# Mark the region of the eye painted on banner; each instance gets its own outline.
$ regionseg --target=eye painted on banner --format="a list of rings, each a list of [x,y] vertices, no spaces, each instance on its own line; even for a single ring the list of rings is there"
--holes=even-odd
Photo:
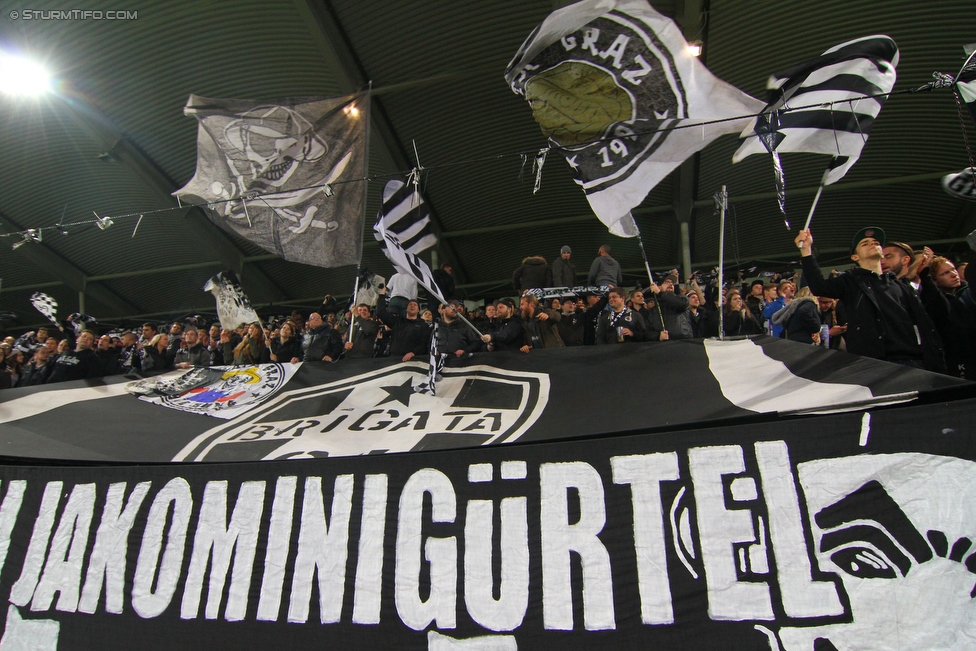
[[[832,553],[830,558],[837,566],[847,573],[858,578],[869,579],[893,579],[906,575],[912,565],[909,559],[896,548],[893,542],[878,530],[868,533],[873,527],[863,526],[839,531],[824,537],[822,550],[829,551],[828,537],[832,537],[831,544],[837,543],[845,537],[851,536],[853,540],[848,544],[843,544]],[[867,535],[879,542],[881,549],[860,538]]]
[[[923,563],[933,558],[933,549],[879,482],[871,481],[839,501],[817,513],[816,522],[825,532],[821,540],[821,552],[832,552],[830,558],[843,571],[858,578],[879,579],[892,579],[906,576],[912,567],[912,561]]]

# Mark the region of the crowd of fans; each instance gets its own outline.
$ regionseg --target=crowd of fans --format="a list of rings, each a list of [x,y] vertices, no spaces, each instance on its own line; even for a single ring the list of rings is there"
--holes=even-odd
[[[692,275],[682,287],[676,269],[645,288],[623,289],[621,269],[607,245],[601,247],[587,274],[587,289],[555,291],[547,288],[574,286],[579,278],[568,245],[551,264],[539,255],[526,258],[512,276],[517,297],[494,300],[469,312],[457,298],[449,264],[434,272],[448,303],[421,302],[416,281],[398,274],[379,290],[375,306],[358,304],[354,311],[342,310],[331,296],[306,317],[300,310],[270,324],[252,323],[228,331],[215,324],[207,328],[190,323],[144,324],[140,332],[122,331],[98,336],[85,326],[67,319],[60,328],[41,328],[0,342],[0,389],[130,373],[143,374],[173,369],[262,363],[333,362],[348,358],[427,359],[433,342],[439,353],[454,356],[572,346],[621,344],[719,336],[720,326],[725,336],[769,335],[976,380],[976,297],[964,279],[966,269],[926,248],[917,251],[903,242],[887,241],[881,228],[864,228],[856,234],[851,246],[852,269],[823,275],[813,254],[810,230],[798,234],[802,270],[789,277],[734,281],[721,292],[713,278]]]

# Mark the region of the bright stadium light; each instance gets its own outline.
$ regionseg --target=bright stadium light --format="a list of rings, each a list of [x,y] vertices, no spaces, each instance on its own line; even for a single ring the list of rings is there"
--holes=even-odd
[[[51,89],[51,79],[47,70],[39,64],[24,58],[0,53],[0,92],[11,95],[32,96],[41,95]]]

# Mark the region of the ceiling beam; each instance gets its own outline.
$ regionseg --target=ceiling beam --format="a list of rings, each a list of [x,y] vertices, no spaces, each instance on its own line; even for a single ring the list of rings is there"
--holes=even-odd
[[[349,94],[363,89],[372,79],[355,51],[329,0],[293,0],[306,25],[315,26],[309,30],[312,37],[341,92]],[[411,169],[415,166],[398,136],[380,98],[373,95],[370,102],[371,143],[378,145],[374,151],[379,157],[386,172]],[[428,195],[425,200],[430,212],[430,222],[433,232],[438,238],[437,250],[440,254],[440,262],[452,264],[454,276],[461,280],[467,277],[464,266],[452,244],[441,237],[443,228],[433,201]]]
[[[181,204],[171,193],[179,189],[177,183],[163,172],[159,166],[124,135],[95,105],[88,97],[77,91],[71,91],[70,99],[63,103],[78,125],[84,129],[101,151],[109,153],[112,158],[141,180],[169,206],[176,207]],[[256,266],[246,264],[244,253],[228,234],[211,221],[200,208],[192,208],[187,211],[182,225],[189,230],[189,234],[215,253],[223,266],[236,272],[249,293],[257,300],[275,300],[289,295]]]
[[[77,292],[83,293],[114,313],[109,316],[116,316],[142,311],[139,307],[127,301],[106,287],[98,285],[87,285],[85,278],[85,272],[41,242],[24,244],[13,255],[21,255],[30,260],[40,269]],[[18,232],[26,230],[23,226],[0,211],[4,233]]]

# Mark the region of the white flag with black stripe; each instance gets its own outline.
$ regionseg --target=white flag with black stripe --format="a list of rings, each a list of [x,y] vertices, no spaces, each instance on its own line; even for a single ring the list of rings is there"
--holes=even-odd
[[[829,49],[817,58],[770,77],[766,85],[773,97],[762,113],[741,133],[745,140],[733,156],[733,162],[737,162],[752,154],[770,152],[804,152],[830,154],[834,157],[823,177],[822,185],[832,184],[842,178],[859,157],[871,128],[895,82],[899,51],[893,39],[884,35],[873,35],[844,43]]]
[[[380,216],[387,230],[394,233],[405,251],[416,255],[436,244],[438,240],[431,229],[429,209],[415,184],[398,180],[390,180],[384,188],[382,209]]]
[[[399,272],[412,277],[441,303],[448,303],[432,276],[430,268],[416,254],[436,243],[436,238],[430,230],[428,209],[417,189],[394,179],[384,187],[384,202],[374,229],[374,236],[379,242],[386,256]]]

